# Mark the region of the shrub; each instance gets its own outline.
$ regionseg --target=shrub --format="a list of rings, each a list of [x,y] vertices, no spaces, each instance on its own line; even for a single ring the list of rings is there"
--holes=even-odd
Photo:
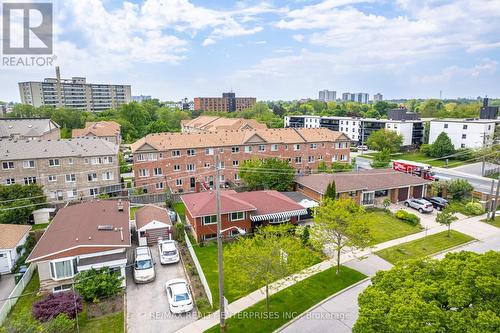
[[[430,144],[422,144],[419,149],[419,151],[423,154],[427,156],[430,156],[430,152],[432,147],[431,146]]]
[[[394,216],[399,219],[405,222],[415,226],[420,224],[420,218],[414,214],[408,212],[404,210],[398,210],[395,214]]]
[[[75,277],[75,288],[82,296],[87,301],[98,302],[100,298],[105,298],[113,296],[117,294],[121,291],[121,285],[123,278],[118,273],[110,272],[108,267],[104,267],[100,269],[92,269],[81,272]]]
[[[70,333],[74,331],[75,324],[74,320],[69,318],[66,314],[62,313],[61,313],[51,320],[47,322],[44,326],[44,333]]]
[[[16,318],[8,321],[5,326],[0,326],[0,333],[44,333],[44,326],[40,322],[36,320],[28,313],[25,313]]]
[[[66,314],[69,318],[74,319],[77,313],[82,310],[82,301],[81,296],[76,293],[70,291],[68,292],[61,292],[47,295],[45,298],[33,304],[32,311],[33,317],[43,322],[46,322],[56,317],[62,313]]]
[[[468,215],[480,215],[484,213],[484,209],[482,205],[480,203],[476,202],[470,202],[466,204],[464,208],[464,212]]]
[[[385,210],[386,209],[392,204],[390,203],[392,203],[390,199],[386,198],[385,198],[382,203],[382,204]]]
[[[446,182],[446,189],[453,199],[458,200],[463,198],[470,197],[473,190],[472,186],[467,180],[463,179],[455,179]]]

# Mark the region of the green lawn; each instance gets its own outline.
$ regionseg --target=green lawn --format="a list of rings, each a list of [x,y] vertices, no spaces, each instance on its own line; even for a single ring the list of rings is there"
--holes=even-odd
[[[500,216],[497,215],[493,221],[491,220],[482,220],[485,222],[496,227],[500,228]]]
[[[172,207],[175,212],[177,212],[183,221],[181,222],[185,222],[185,207],[183,202],[175,202],[177,203],[173,203],[173,207]]]
[[[135,212],[140,208],[142,207],[139,206],[131,206],[130,209],[130,219],[134,220],[135,218]]]
[[[36,293],[40,287],[38,273],[39,272],[35,271],[30,281],[24,290],[22,295],[18,300],[7,317],[5,324],[7,328],[11,322],[24,318],[31,318],[32,308],[32,304],[42,298],[41,296],[37,296]],[[102,332],[117,333],[122,333],[124,330],[124,314],[121,312],[93,319],[87,320],[85,312],[83,312],[78,315],[80,328],[80,332],[85,333],[89,332],[92,333]]]
[[[214,309],[217,309],[219,305],[218,294],[218,276],[217,253],[217,247],[215,241],[203,247],[197,246],[193,246],[206,278],[213,296]],[[235,274],[227,270],[224,273],[225,295],[229,303],[231,303],[254,290],[242,290],[235,286]],[[318,253],[310,251],[315,256],[312,264],[319,263],[322,259]],[[223,243],[223,251],[227,249],[230,245],[230,243]]]
[[[31,227],[31,229],[32,231],[44,229],[51,223],[46,223],[42,224],[33,224]]]
[[[418,152],[409,152],[405,153],[396,153],[391,155],[391,159],[395,160],[398,159],[413,161],[417,162],[426,163],[436,167],[446,167],[446,160],[444,159],[435,160],[432,158],[427,156],[422,153]],[[455,167],[467,164],[466,162],[451,158],[449,158],[448,163],[449,167]],[[373,158],[376,153],[368,153],[370,154],[359,155],[362,157]]]
[[[395,239],[419,232],[422,229],[418,226],[413,226],[400,220],[393,216],[383,211],[366,212],[366,220],[373,239],[370,245],[381,243],[390,240]]]
[[[382,258],[394,264],[402,260],[422,258],[435,253],[473,240],[474,238],[456,231],[451,230],[449,238],[447,235],[447,231],[435,234],[413,241],[378,251],[376,254]]]
[[[316,304],[339,291],[365,278],[363,274],[349,268],[342,266],[340,275],[337,275],[335,266],[301,281],[283,290],[278,292],[270,297],[270,306],[269,311],[272,316],[268,319],[262,319],[266,312],[266,303],[265,299],[248,308],[244,311],[236,314],[226,321],[226,332],[272,332]],[[215,326],[206,331],[212,333],[219,332],[219,327]],[[258,318],[259,314],[263,316]]]

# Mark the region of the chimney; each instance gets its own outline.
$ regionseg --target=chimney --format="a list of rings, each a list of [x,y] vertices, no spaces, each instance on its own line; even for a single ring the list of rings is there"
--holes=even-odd
[[[118,207],[118,211],[122,212],[124,210],[124,206],[122,201],[120,198],[117,205]]]
[[[487,107],[489,105],[489,101],[488,97],[485,97],[483,100],[483,107]]]

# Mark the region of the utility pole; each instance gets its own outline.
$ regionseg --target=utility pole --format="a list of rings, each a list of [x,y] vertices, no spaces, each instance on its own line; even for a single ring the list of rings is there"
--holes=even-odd
[[[493,204],[493,198],[494,188],[495,182],[493,178],[491,185],[490,191],[488,196],[487,205],[487,221],[490,217],[491,212],[492,214]]]
[[[485,154],[486,152],[484,150],[486,147],[486,134],[487,133],[483,132],[483,145],[482,143],[483,152],[482,161],[481,176],[485,177],[484,176],[485,172]]]
[[[496,191],[495,200],[492,211],[491,220],[493,220],[495,219],[496,211],[498,206],[498,202],[500,193],[500,178],[497,182],[497,186]]]
[[[222,228],[221,214],[220,191],[220,162],[218,153],[216,153],[215,159],[216,161],[215,166],[216,170],[215,174],[216,200],[216,207],[217,229],[217,237],[218,259],[218,267],[219,279],[218,283],[219,287],[219,295],[220,317],[220,331],[224,333],[225,327],[225,315],[224,292],[224,283],[222,243],[222,236],[223,236],[221,232]]]
[[[360,120],[360,123],[362,127],[361,130],[361,144],[362,148],[361,151],[361,155],[363,155],[364,151],[364,121],[362,120]]]

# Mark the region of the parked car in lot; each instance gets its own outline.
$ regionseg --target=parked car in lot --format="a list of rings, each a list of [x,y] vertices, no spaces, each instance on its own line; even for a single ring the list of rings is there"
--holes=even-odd
[[[155,279],[155,275],[154,262],[151,253],[150,249],[146,246],[136,247],[134,254],[135,254],[133,273],[134,281],[137,283],[145,283],[153,281]]]
[[[163,264],[177,263],[180,259],[179,252],[177,246],[176,241],[172,240],[166,240],[158,239],[158,246],[160,259],[160,263]]]
[[[165,286],[168,300],[169,304],[169,308],[172,313],[177,314],[189,312],[193,310],[193,300],[191,294],[189,290],[189,286],[184,279],[172,279],[167,282]]]
[[[433,205],[433,207],[440,211],[444,209],[448,204],[448,200],[444,199],[440,197],[427,197],[423,199],[425,199]]]
[[[405,206],[410,207],[417,210],[421,213],[427,212],[428,213],[433,211],[433,204],[424,199],[418,199],[412,198],[407,200],[404,203]]]

